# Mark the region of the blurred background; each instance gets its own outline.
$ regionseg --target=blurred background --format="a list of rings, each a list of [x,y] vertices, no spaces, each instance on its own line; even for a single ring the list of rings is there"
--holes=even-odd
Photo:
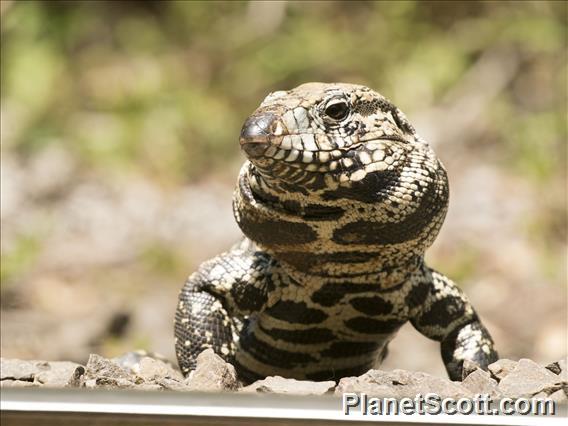
[[[343,81],[368,85],[386,95],[404,111],[423,137],[431,142],[449,171],[451,187],[450,211],[440,237],[426,256],[430,264],[461,284],[495,338],[501,357],[529,357],[546,364],[567,354],[566,200],[567,4],[563,2],[233,2],[1,1],[1,356],[85,362],[91,351],[111,357],[140,347],[174,359],[172,325],[178,290],[199,263],[228,248],[241,235],[231,215],[231,194],[242,157],[237,143],[241,124],[270,91],[288,89],[308,81]],[[406,325],[394,341],[384,369],[402,368],[445,375],[437,346]]]

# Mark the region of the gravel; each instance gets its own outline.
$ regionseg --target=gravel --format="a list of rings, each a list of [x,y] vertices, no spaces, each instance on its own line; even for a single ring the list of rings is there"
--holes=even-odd
[[[529,359],[513,360],[501,359],[489,366],[489,371],[484,371],[474,364],[468,364],[464,380],[459,382],[421,372],[401,370],[386,371],[373,369],[358,377],[344,377],[337,384],[333,381],[307,381],[291,379],[276,376],[263,379],[246,386],[239,382],[235,368],[209,349],[202,352],[197,359],[197,367],[188,377],[184,377],[174,365],[163,359],[133,352],[118,358],[108,359],[96,354],[91,354],[85,366],[67,361],[48,361],[9,359],[1,358],[1,387],[80,387],[89,388],[190,391],[259,393],[275,393],[305,395],[341,394],[346,392],[365,393],[370,396],[403,398],[414,397],[418,394],[434,393],[442,397],[460,398],[467,397],[472,398],[478,394],[489,394],[494,400],[505,397],[516,398],[547,397],[562,403],[568,403],[568,390],[566,360],[560,360],[544,367]]]

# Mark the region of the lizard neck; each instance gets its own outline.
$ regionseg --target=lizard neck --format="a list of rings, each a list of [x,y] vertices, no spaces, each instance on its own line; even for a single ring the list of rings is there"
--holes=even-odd
[[[304,282],[315,280],[337,280],[357,282],[379,282],[387,287],[398,285],[405,278],[401,275],[414,270],[422,263],[427,236],[419,236],[410,241],[404,239],[405,229],[396,229],[396,224],[383,223],[385,212],[380,202],[370,203],[347,198],[325,199],[318,194],[301,188],[295,191],[288,185],[282,187],[279,182],[264,179],[250,163],[245,163],[240,174],[233,204],[235,217],[246,236],[281,263],[284,270],[297,281]],[[365,240],[369,234],[375,241]]]

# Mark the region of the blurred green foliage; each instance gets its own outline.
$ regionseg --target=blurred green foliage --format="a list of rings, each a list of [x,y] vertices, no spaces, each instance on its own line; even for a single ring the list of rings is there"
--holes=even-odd
[[[2,252],[2,260],[0,263],[0,282],[3,290],[6,284],[10,282],[10,278],[22,273],[31,266],[39,253],[40,249],[40,243],[37,237],[33,236],[21,236],[16,242],[13,249],[9,253]]]
[[[153,241],[149,246],[144,248],[140,256],[143,263],[151,272],[157,273],[163,275],[169,275],[173,277],[182,276],[187,273],[187,266],[186,259],[180,256],[178,252],[158,241]]]
[[[176,287],[200,260],[202,245],[176,244],[178,239],[147,232],[147,239],[130,241],[115,224],[113,216],[135,217],[146,208],[144,195],[134,207],[119,197],[99,207],[94,205],[118,187],[128,193],[141,182],[152,182],[164,198],[189,197],[188,209],[200,210],[199,197],[182,192],[192,183],[197,192],[214,191],[213,179],[232,186],[240,161],[238,138],[241,124],[270,91],[288,89],[309,81],[341,81],[366,84],[392,99],[411,119],[437,117],[419,124],[446,133],[447,140],[431,140],[456,181],[462,167],[483,169],[486,173],[467,175],[491,177],[467,188],[499,187],[493,206],[481,205],[482,215],[466,211],[469,224],[486,214],[496,235],[454,244],[451,237],[429,252],[433,264],[461,284],[474,283],[492,274],[489,259],[499,253],[499,262],[511,258],[497,273],[510,281],[503,299],[513,310],[527,288],[517,281],[523,263],[539,265],[534,275],[526,274],[532,285],[566,286],[567,35],[568,3],[564,1],[324,1],[256,2],[230,1],[1,1],[0,82],[1,142],[3,175],[2,222],[3,231],[1,264],[2,306],[39,309],[53,303],[49,312],[101,311],[112,300],[126,300],[127,312],[138,306],[146,291],[157,295]],[[166,328],[156,318],[170,316],[168,304],[156,299],[155,334],[142,324],[128,339],[111,334],[98,350],[110,356],[138,347],[154,347]],[[54,190],[41,192],[42,180],[33,174],[35,160],[54,147],[71,166]],[[525,322],[507,330],[514,342],[536,348],[521,335],[541,323],[533,319],[541,315],[522,312]],[[510,219],[498,206],[502,188],[508,203],[521,206],[521,225],[506,226]],[[105,251],[109,240],[121,246],[120,258],[91,263],[84,258]],[[94,192],[83,192],[82,204],[68,202],[82,184],[94,186],[95,203],[84,203]],[[69,234],[88,247],[81,260],[67,247]],[[513,61],[514,69],[493,96],[486,96],[503,68],[505,74]],[[479,64],[490,54],[494,73],[479,72]],[[47,346],[76,348],[77,341],[60,342],[49,337]],[[60,264],[44,260],[48,252],[59,253]],[[62,232],[71,216],[75,232]],[[72,214],[74,209],[92,209],[91,215]],[[161,216],[152,223],[141,221],[147,227],[163,225]],[[62,288],[76,295],[59,300]],[[66,165],[56,161],[46,174]],[[57,223],[59,240],[50,239]],[[474,107],[479,98],[484,101],[477,113]],[[174,348],[167,339],[161,348]],[[199,229],[201,217],[190,225]],[[459,127],[471,117],[468,128]],[[477,72],[474,86],[469,77]]]
[[[187,181],[221,169],[238,155],[237,135],[242,121],[269,91],[292,87],[305,81],[346,81],[364,83],[394,98],[404,111],[420,110],[436,103],[460,80],[483,51],[500,44],[525,56],[523,80],[512,83],[524,87],[506,92],[488,112],[495,122],[494,134],[488,136],[505,155],[503,162],[520,172],[546,179],[561,172],[563,156],[549,154],[565,150],[564,104],[566,87],[566,3],[562,2],[310,2],[213,2],[27,1],[2,3],[2,96],[4,119],[3,147],[25,154],[51,143],[60,144],[74,153],[84,167],[102,171],[148,173],[165,181]]]
[[[269,91],[290,88],[307,81],[345,81],[369,85],[394,100],[409,116],[444,103],[447,95],[464,80],[484,52],[497,49],[504,52],[503,65],[511,54],[520,61],[519,69],[506,87],[482,109],[483,131],[475,138],[452,141],[463,146],[459,152],[476,151],[476,156],[529,181],[550,195],[542,200],[544,213],[526,226],[542,247],[543,263],[549,265],[549,251],[557,252],[566,237],[565,204],[554,195],[566,180],[566,53],[567,3],[559,1],[508,2],[490,1],[281,2],[115,1],[2,1],[1,34],[2,150],[25,161],[52,143],[71,154],[82,173],[111,179],[118,174],[141,174],[165,185],[177,185],[225,173],[227,166],[240,162],[237,139],[242,122]],[[16,276],[34,259],[40,243],[35,239],[24,239],[2,257],[2,278]],[[142,252],[150,269],[163,268],[174,271],[184,266],[178,255],[159,245]],[[455,265],[455,276],[469,275],[474,257],[467,255]],[[452,126],[442,120],[433,127]]]

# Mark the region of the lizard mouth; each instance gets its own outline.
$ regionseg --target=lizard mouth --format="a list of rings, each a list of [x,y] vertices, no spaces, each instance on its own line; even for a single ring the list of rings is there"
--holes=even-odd
[[[340,141],[322,133],[317,134],[309,132],[298,134],[291,133],[282,128],[282,123],[278,116],[270,112],[250,116],[244,123],[239,140],[241,147],[249,159],[259,168],[271,170],[277,164],[281,164],[289,169],[299,169],[310,172],[340,174],[361,179],[369,172],[381,172],[400,162],[405,155],[405,146],[409,142],[402,137],[395,134],[385,134],[381,132],[371,132],[361,135],[352,135],[347,139]]]
[[[401,141],[390,138],[377,138],[350,146],[328,150],[313,151],[294,149],[284,149],[275,144],[270,136],[252,138],[250,139],[241,138],[240,143],[247,156],[253,164],[261,169],[271,171],[278,164],[287,169],[296,169],[308,172],[352,175],[358,170],[363,170],[367,173],[374,172],[381,172],[401,164],[407,154],[404,149],[399,149]],[[356,181],[358,176],[363,177],[366,173],[360,172],[354,175]]]

